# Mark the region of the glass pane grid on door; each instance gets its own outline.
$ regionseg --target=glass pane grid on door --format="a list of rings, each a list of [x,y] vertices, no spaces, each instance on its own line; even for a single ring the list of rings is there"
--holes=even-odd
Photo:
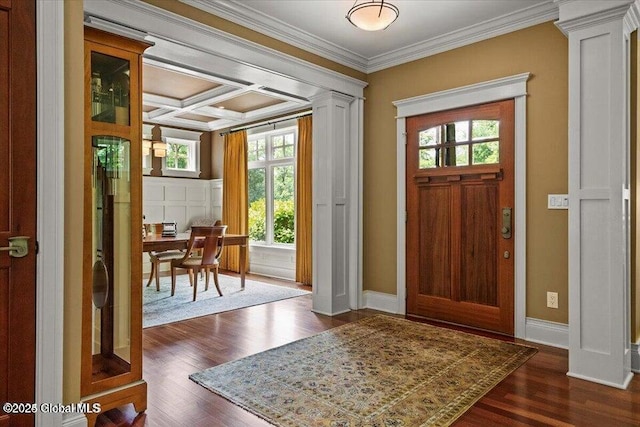
[[[492,164],[500,163],[499,120],[468,120],[441,124],[418,132],[418,169]]]

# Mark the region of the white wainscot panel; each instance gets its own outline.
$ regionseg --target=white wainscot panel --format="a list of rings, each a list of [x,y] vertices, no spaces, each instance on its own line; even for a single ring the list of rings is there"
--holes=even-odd
[[[184,231],[187,223],[187,206],[165,206],[164,215],[165,221],[175,221],[178,226],[178,230]]]
[[[250,270],[252,273],[281,278],[291,280],[295,280],[295,249],[291,248],[260,246],[249,244],[249,250]]]
[[[143,213],[145,217],[145,222],[152,223],[167,221],[177,221],[179,231],[184,231],[188,229],[193,219],[199,217],[210,217],[213,213],[211,202],[211,195],[212,181],[161,177],[143,177]],[[214,180],[219,184],[221,189],[221,180]],[[221,219],[220,215],[214,219]]]
[[[197,202],[202,202],[206,201],[207,197],[207,189],[203,187],[188,187],[187,190],[187,200],[190,202],[196,201]]]
[[[204,217],[208,216],[207,211],[205,206],[192,206],[189,208],[188,217],[191,218],[200,217]],[[190,220],[189,223],[191,222]]]
[[[165,201],[186,201],[187,199],[186,194],[187,196],[187,187],[183,185],[165,185]]]
[[[143,211],[144,219],[143,223],[160,223],[164,221],[164,204],[160,203],[150,202],[145,202]]]
[[[144,199],[148,201],[157,201],[159,202],[164,201],[164,186],[160,185],[154,185],[152,184],[144,187]]]

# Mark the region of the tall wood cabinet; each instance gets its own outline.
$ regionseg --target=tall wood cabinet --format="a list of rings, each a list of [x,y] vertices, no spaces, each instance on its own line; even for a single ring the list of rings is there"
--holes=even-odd
[[[82,332],[81,381],[82,401],[101,404],[102,412],[132,402],[138,412],[146,411],[146,384],[142,378],[142,276],[141,267],[142,245],[142,219],[141,118],[141,54],[150,45],[91,28],[85,28],[85,93],[84,126],[85,132],[84,187]],[[88,414],[90,427],[94,425],[97,414]]]

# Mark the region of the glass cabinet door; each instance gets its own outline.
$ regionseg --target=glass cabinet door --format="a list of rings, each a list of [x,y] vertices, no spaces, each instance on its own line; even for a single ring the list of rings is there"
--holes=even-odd
[[[92,352],[94,381],[129,372],[131,368],[130,349],[131,325],[131,212],[130,141],[119,137],[109,136],[93,136],[92,141],[93,156],[92,175],[93,236],[92,249],[93,274],[92,293],[93,306],[92,323]]]
[[[115,57],[93,51],[91,55],[91,116],[93,121],[125,125],[130,125],[130,63],[125,59]]]

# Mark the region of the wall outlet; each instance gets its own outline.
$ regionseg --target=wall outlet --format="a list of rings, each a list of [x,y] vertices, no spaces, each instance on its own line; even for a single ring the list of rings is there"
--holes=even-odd
[[[558,293],[556,292],[547,292],[547,307],[549,308],[553,308],[557,309],[558,307]]]

